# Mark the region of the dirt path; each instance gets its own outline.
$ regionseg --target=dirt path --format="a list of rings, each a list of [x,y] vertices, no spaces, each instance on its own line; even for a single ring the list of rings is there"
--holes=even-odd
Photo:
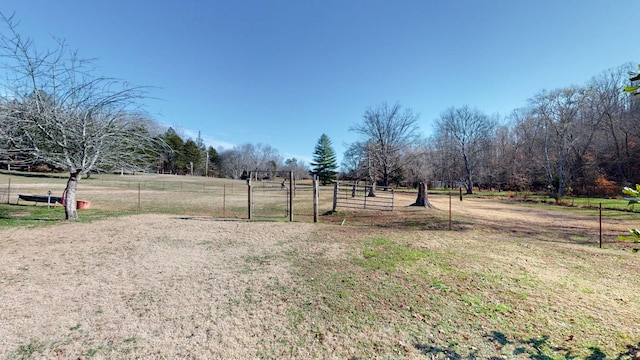
[[[531,235],[538,237],[546,237],[554,233],[554,238],[550,240],[591,243],[599,243],[599,218],[596,210],[572,211],[550,205],[545,209],[536,208],[525,203],[513,201],[500,201],[492,199],[465,197],[462,202],[455,195],[451,202],[452,219],[457,226],[465,228],[484,226],[497,231]],[[640,226],[637,222],[624,221],[605,217],[602,223],[603,242],[618,245],[617,235],[626,235],[630,227]],[[449,206],[449,197],[445,195],[430,195],[429,199],[433,206],[440,211],[448,212]],[[557,234],[563,234],[564,238],[558,238]]]

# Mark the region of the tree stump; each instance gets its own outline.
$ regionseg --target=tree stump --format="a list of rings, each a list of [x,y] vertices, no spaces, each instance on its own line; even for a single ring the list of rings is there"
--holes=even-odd
[[[418,186],[418,195],[415,203],[410,206],[413,206],[432,207],[429,201],[428,202],[428,197],[426,189],[426,185],[422,182],[420,182]]]

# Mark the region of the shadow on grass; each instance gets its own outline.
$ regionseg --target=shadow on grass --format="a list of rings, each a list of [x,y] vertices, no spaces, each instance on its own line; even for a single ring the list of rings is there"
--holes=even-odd
[[[484,336],[500,348],[509,345],[515,347],[511,354],[520,358],[524,356],[534,360],[577,359],[579,358],[568,348],[551,344],[547,335],[525,339],[515,339],[511,340],[502,332],[494,331]],[[414,344],[415,348],[425,355],[438,356],[442,355],[445,359],[460,360],[472,360],[479,359],[476,351],[466,354],[457,352],[451,347],[442,347],[420,344]],[[589,347],[589,355],[583,358],[587,360],[635,360],[640,359],[640,342],[634,345],[632,344],[626,346],[627,350],[610,357],[598,347]],[[506,360],[507,358],[499,356],[492,356],[485,359],[488,360]]]

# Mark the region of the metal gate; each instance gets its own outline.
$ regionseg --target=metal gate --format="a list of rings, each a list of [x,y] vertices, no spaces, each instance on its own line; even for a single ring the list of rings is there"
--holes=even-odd
[[[366,209],[377,210],[393,211],[394,205],[394,190],[391,188],[375,186],[374,196],[371,185],[361,185],[357,183],[336,183],[334,186],[334,210],[339,207],[344,208]]]

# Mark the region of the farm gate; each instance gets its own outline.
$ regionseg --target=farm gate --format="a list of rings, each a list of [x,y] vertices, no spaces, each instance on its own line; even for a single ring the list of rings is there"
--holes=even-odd
[[[312,183],[296,181],[290,173],[289,179],[283,178],[283,182],[273,181],[251,181],[251,176],[247,181],[249,188],[249,220],[253,217],[270,218],[288,217],[292,222],[294,213],[297,216],[313,216],[314,222],[318,222],[318,183],[316,178]]]
[[[363,185],[357,183],[335,183],[334,188],[334,202],[333,206],[334,212],[338,207],[345,208],[365,209],[376,210],[393,211],[394,205],[394,191],[392,188],[376,186],[374,190],[372,185]],[[375,195],[372,194],[372,188],[374,191]]]

